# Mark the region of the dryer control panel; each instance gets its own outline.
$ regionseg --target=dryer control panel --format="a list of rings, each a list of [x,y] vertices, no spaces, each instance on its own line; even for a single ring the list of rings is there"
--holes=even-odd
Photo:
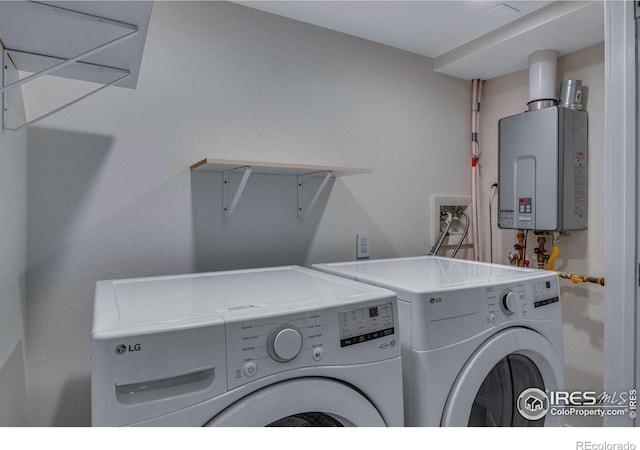
[[[230,321],[226,324],[228,385],[231,389],[260,378],[284,371],[311,366],[357,364],[378,361],[398,356],[400,352],[397,306],[395,299],[386,299],[367,303],[353,304],[292,314],[280,315],[236,322]]]
[[[549,306],[555,304],[559,308],[560,295],[558,281],[555,276],[551,276],[547,279],[523,282],[510,285],[508,284],[487,288],[487,309],[486,322],[488,326],[517,318],[536,319],[550,319],[556,316]]]

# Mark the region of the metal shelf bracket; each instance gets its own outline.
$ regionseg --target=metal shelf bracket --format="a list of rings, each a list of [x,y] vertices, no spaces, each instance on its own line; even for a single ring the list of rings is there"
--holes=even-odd
[[[297,198],[298,200],[298,209],[297,214],[299,220],[303,220],[307,214],[311,212],[320,196],[327,186],[329,181],[333,176],[333,171],[327,171],[325,172],[320,172],[311,174],[301,175],[297,176],[298,192]],[[304,205],[304,196],[305,186],[308,182],[308,177],[317,177],[324,173],[324,177],[320,185],[317,189],[311,200],[307,206]]]
[[[14,131],[35,123],[69,107],[110,86],[130,76],[130,71],[122,69],[107,68],[122,72],[122,76],[64,105],[14,128],[7,127],[7,110],[8,106],[7,95],[8,91],[17,87],[23,85],[43,76],[65,68],[75,63],[89,65],[79,61],[113,46],[136,35],[140,31],[136,25],[116,21],[75,11],[36,2],[24,2],[39,8],[49,8],[57,14],[66,14],[101,23],[106,23],[125,30],[125,34],[71,58],[62,58],[52,55],[37,55],[32,53],[21,51],[19,53],[51,58],[61,61],[51,66],[21,79],[7,84],[6,68],[10,62],[9,54],[18,50],[7,49],[3,50],[3,68],[5,72],[0,90],[3,99],[3,128]],[[101,66],[94,66],[100,69]]]
[[[222,188],[222,217],[223,221],[227,221],[233,215],[245,188],[252,171],[252,167],[247,166],[237,168],[225,171],[222,174],[223,183]],[[242,178],[235,192],[232,192],[231,186],[230,173],[238,170],[243,170]]]

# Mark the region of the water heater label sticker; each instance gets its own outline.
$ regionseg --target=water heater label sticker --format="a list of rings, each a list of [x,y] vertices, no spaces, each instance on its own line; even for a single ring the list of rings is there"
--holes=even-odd
[[[513,226],[514,216],[514,211],[510,210],[499,210],[498,215],[498,222],[499,226],[504,226],[506,227]]]
[[[511,210],[500,210],[499,213],[499,218],[502,220],[512,220],[514,217],[514,212]]]
[[[587,205],[587,161],[584,152],[576,150],[574,153],[573,178],[574,192],[574,214],[581,217],[586,215]]]

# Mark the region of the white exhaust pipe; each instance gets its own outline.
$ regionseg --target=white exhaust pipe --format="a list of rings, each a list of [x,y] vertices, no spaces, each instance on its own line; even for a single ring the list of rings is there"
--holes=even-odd
[[[556,50],[538,50],[529,55],[529,110],[534,110],[556,105],[556,68],[558,53]]]

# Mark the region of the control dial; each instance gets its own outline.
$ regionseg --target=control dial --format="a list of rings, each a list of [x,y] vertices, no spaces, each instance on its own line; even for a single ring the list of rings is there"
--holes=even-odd
[[[301,333],[295,325],[289,324],[283,324],[274,329],[269,336],[267,344],[268,353],[275,361],[283,363],[293,360],[299,353],[301,349],[303,341]]]
[[[501,305],[503,310],[505,314],[509,315],[513,314],[516,310],[516,302],[519,296],[514,292],[510,290],[506,290],[501,293]]]

